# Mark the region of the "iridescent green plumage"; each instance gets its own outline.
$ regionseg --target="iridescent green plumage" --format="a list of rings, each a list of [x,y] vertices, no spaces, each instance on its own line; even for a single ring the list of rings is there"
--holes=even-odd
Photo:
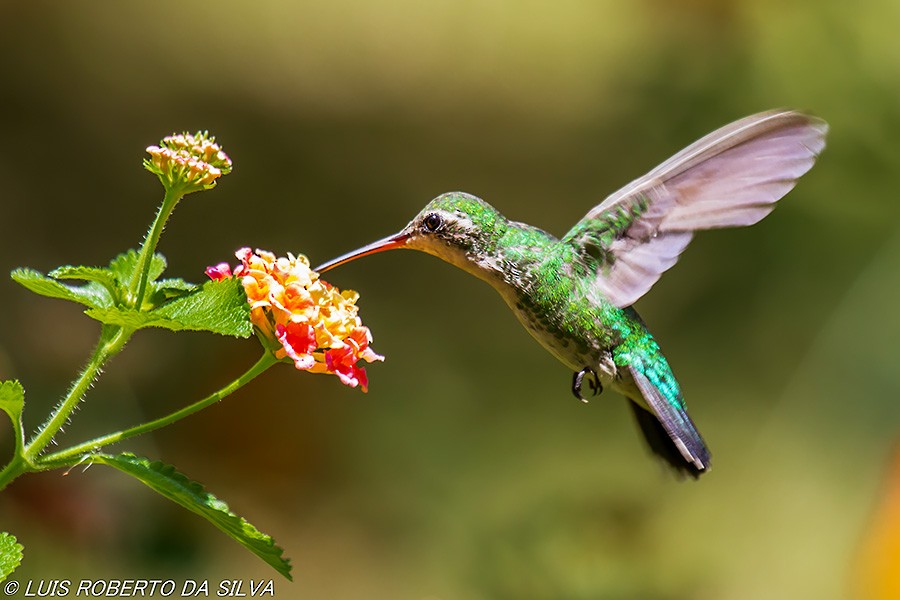
[[[680,387],[658,345],[631,304],[644,294],[667,268],[673,266],[696,230],[749,225],[761,220],[812,165],[823,146],[827,126],[820,120],[792,111],[774,111],[745,118],[708,135],[594,207],[561,240],[528,224],[510,221],[483,200],[458,191],[434,198],[401,232],[317,267],[323,271],[358,257],[396,247],[428,252],[488,282],[498,291],[531,335],[580,377],[589,371],[630,400],[639,424],[652,449],[679,470],[695,476],[709,468],[709,450],[687,413]]]
[[[602,383],[620,392],[633,402],[638,420],[652,447],[679,468],[694,474],[707,467],[709,454],[702,439],[687,414],[679,386],[657,343],[633,308],[620,308],[592,292],[592,284],[601,260],[586,253],[580,243],[573,243],[594,225],[598,239],[624,230],[642,211],[626,214],[622,211],[582,224],[561,240],[531,225],[508,221],[495,209],[476,197],[457,192],[440,196],[424,208],[420,215],[442,214],[445,244],[427,244],[420,249],[413,239],[407,245],[439,256],[485,280],[497,289],[532,336],[574,372],[589,367],[598,374]],[[669,440],[667,431],[648,411],[666,414],[679,429],[684,439],[676,442],[693,449],[691,462],[686,464],[680,457],[680,450]],[[655,395],[656,405],[646,398],[639,382],[648,382]],[[471,236],[472,227],[480,234]]]

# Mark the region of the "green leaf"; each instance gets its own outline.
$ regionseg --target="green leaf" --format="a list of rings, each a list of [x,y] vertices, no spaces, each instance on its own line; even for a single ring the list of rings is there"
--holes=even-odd
[[[171,329],[174,331],[180,330],[176,324],[170,324],[167,320],[154,318],[152,312],[144,312],[124,307],[110,306],[106,307],[92,308],[85,311],[86,315],[108,325],[122,326],[137,330],[146,327],[156,326]]]
[[[105,308],[122,304],[127,296],[137,267],[138,253],[132,249],[112,259],[108,268],[77,266],[62,266],[45,275],[33,269],[21,268],[14,270],[11,274],[12,279],[32,291],[41,295],[73,301],[92,308]],[[153,282],[162,274],[166,266],[166,260],[161,254],[155,254],[151,260],[149,275],[151,290],[164,290],[164,294],[158,295],[161,301],[191,288],[191,284],[178,280],[165,280],[156,287]],[[57,280],[84,280],[86,284],[79,286],[72,286],[61,283]],[[174,290],[170,294],[165,290]]]
[[[108,290],[101,284],[93,281],[81,286],[71,286],[63,284],[33,269],[27,268],[18,268],[11,272],[11,278],[27,289],[40,295],[72,301],[94,308],[99,308],[113,305],[113,298]]]
[[[209,281],[190,293],[180,296],[152,311],[156,315],[165,317],[183,324],[185,329],[204,330],[225,335],[247,338],[254,332],[250,320],[250,309],[242,283],[238,278],[228,278],[220,281]]]
[[[168,278],[154,282],[154,290],[162,291],[171,296],[181,295],[181,293],[188,291],[195,291],[200,285],[187,282],[179,278]]]
[[[116,307],[95,308],[86,311],[87,315],[104,323],[138,329],[146,327],[158,327],[176,331],[188,330],[201,331],[208,331],[219,334],[246,338],[252,334],[252,325],[249,319],[249,308],[243,288],[239,280],[232,278],[219,281],[210,281],[191,292],[182,295],[150,311],[145,311]]]
[[[247,548],[285,577],[291,581],[291,566],[288,560],[283,557],[283,549],[276,545],[271,537],[261,532],[244,519],[231,512],[226,504],[205,490],[201,484],[191,480],[176,470],[174,466],[127,453],[116,455],[98,454],[90,455],[93,461],[116,468],[138,479],[155,491],[185,508],[201,516]]]
[[[22,415],[24,408],[24,388],[18,381],[14,380],[0,382],[0,409],[7,413],[12,422],[15,436],[16,455],[21,456],[24,450],[24,429],[22,421]]]
[[[62,266],[48,273],[48,277],[56,279],[72,279],[93,282],[102,286],[107,292],[111,299],[111,303],[117,303],[121,301],[122,291],[115,276],[111,270],[106,268],[89,267],[81,266]]]
[[[115,274],[109,269],[105,268],[78,266],[62,266],[48,273],[48,277],[55,279],[72,279],[97,282],[109,291],[112,296],[117,294],[118,283]]]
[[[181,279],[174,279],[170,278],[153,282],[149,285],[150,290],[145,301],[145,306],[149,304],[151,308],[162,304],[165,302],[184,295],[189,292],[197,290],[200,286],[196,284],[189,283]]]
[[[129,249],[128,251],[119,255],[111,261],[109,269],[114,273],[116,278],[124,289],[129,289],[136,274],[135,271],[137,267],[138,259],[138,252],[133,249]],[[153,255],[148,276],[148,282],[153,282],[160,276],[167,266],[167,262],[163,255],[157,253]]]
[[[16,380],[7,380],[0,383],[0,409],[7,413],[13,421],[20,421],[24,405],[24,387]]]
[[[0,532],[0,582],[4,581],[20,564],[23,557],[23,546],[19,544],[14,536],[5,532]]]

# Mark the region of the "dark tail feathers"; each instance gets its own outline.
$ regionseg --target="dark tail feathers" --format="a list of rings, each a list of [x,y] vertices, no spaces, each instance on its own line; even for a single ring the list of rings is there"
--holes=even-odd
[[[680,475],[687,475],[696,479],[709,468],[709,455],[707,451],[702,458],[703,468],[699,468],[695,463],[687,461],[684,456],[657,417],[636,403],[628,400],[637,422],[652,452],[660,457]]]

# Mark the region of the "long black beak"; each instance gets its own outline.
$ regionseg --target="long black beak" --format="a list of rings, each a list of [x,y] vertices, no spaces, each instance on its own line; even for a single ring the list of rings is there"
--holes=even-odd
[[[401,232],[377,241],[326,262],[314,269],[316,271],[321,273],[329,270],[361,257],[376,253],[403,247],[410,238],[410,234],[406,232]]]

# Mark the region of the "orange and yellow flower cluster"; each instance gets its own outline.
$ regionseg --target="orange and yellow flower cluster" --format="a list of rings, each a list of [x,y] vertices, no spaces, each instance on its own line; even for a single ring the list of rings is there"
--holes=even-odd
[[[276,358],[292,360],[297,369],[318,373],[334,373],[346,385],[367,390],[367,376],[364,368],[357,365],[361,359],[367,362],[380,361],[384,359],[369,347],[372,339],[369,329],[361,324],[356,303],[359,294],[351,290],[341,291],[323,280],[311,269],[305,255],[277,257],[272,252],[242,248],[235,253],[241,263],[232,271],[226,262],[205,270],[212,279],[219,280],[232,276],[241,278],[251,309],[251,320],[262,339],[273,348]]]
[[[195,134],[184,133],[168,136],[161,141],[159,146],[151,146],[146,149],[151,157],[144,161],[145,168],[158,175],[167,187],[178,185],[185,186],[184,193],[212,188],[219,177],[230,172],[233,164],[230,159],[215,142],[215,138],[203,131]]]

